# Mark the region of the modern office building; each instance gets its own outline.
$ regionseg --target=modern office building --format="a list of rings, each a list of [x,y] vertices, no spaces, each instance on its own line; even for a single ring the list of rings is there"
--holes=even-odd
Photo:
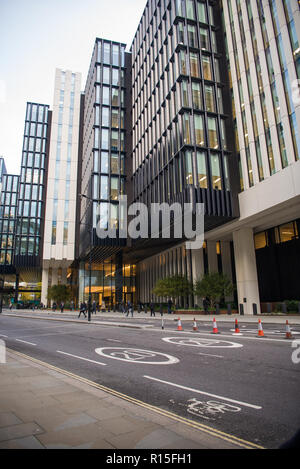
[[[76,205],[77,203],[78,183],[79,120],[80,116],[81,84],[81,74],[57,69],[55,74],[54,97],[52,115],[47,184],[45,218],[42,261],[43,272],[42,277],[42,291],[41,300],[43,304],[47,304],[47,291],[49,286],[59,283],[67,284],[67,276],[71,276],[70,267],[75,258]]]
[[[21,175],[17,190],[12,192],[13,176],[4,176],[1,213],[1,251],[0,270],[9,268],[17,275],[29,278],[37,271],[42,282],[42,302],[47,304],[47,287],[59,282],[71,284],[75,301],[92,300],[113,307],[123,301],[166,301],[151,292],[158,279],[177,274],[183,275],[194,281],[211,272],[226,273],[237,286],[235,294],[224,301],[235,301],[241,313],[250,314],[261,311],[261,303],[299,299],[300,251],[300,95],[299,91],[300,57],[300,8],[297,0],[148,0],[129,51],[124,44],[99,38],[95,42],[85,88],[81,94],[80,74],[56,70],[53,111],[42,105],[28,104]],[[159,204],[191,204],[194,213],[196,203],[203,203],[205,211],[205,242],[199,249],[187,250],[184,238],[133,239],[120,237],[121,223],[126,215],[118,208],[120,195],[127,195],[128,203]],[[202,305],[201,298],[190,296],[179,301],[186,306]],[[115,232],[115,237],[99,238],[96,226]]]

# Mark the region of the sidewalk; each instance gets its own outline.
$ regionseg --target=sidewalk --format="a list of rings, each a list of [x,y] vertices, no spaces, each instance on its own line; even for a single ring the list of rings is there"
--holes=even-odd
[[[200,428],[200,421],[197,429],[182,422],[179,417],[167,415],[167,411],[151,409],[147,404],[143,406],[116,397],[111,393],[93,387],[72,376],[66,376],[57,369],[52,369],[21,356],[17,352],[7,351],[5,364],[0,364],[0,448],[29,449],[55,448],[110,449],[184,449],[231,449],[244,447],[242,443],[212,435]]]
[[[206,315],[196,314],[180,314],[180,312],[176,312],[173,314],[164,314],[163,317],[164,321],[176,321],[180,317],[181,321],[193,321],[194,317],[198,321],[208,322],[213,320],[214,316],[219,322],[234,322],[237,317],[240,324],[241,323],[257,323],[260,318],[262,323],[271,324],[285,324],[287,319],[288,319],[289,324],[300,325],[300,315],[295,315],[289,314],[285,315],[281,314],[268,315],[264,314],[253,316],[255,315],[243,315],[243,316],[235,314],[230,315],[224,314],[216,315],[210,314]],[[82,314],[79,320],[78,318],[79,312],[66,310],[62,313],[59,311],[53,312],[51,309],[47,310],[27,310],[16,309],[12,310],[4,309],[2,315],[24,315],[28,317],[44,317],[61,319],[78,320],[86,322],[87,321]],[[111,312],[97,312],[96,315],[92,314],[91,317],[91,321],[95,322],[112,319],[118,319],[124,323],[130,323],[131,320],[155,320],[160,322],[162,318],[159,312],[155,313],[155,317],[150,317],[150,310],[146,315],[143,311],[139,313],[135,310],[133,319],[130,314],[127,318],[124,313],[109,311]]]

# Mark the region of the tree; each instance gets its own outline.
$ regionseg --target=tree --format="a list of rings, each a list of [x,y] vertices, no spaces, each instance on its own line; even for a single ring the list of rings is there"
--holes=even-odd
[[[174,303],[174,299],[178,299],[183,296],[187,296],[193,293],[193,285],[186,277],[178,275],[174,275],[176,276],[169,277],[162,279],[158,280],[152,292],[156,295],[162,297],[170,297]]]
[[[216,304],[220,299],[225,297],[231,295],[234,289],[233,285],[230,280],[226,275],[217,273],[212,273],[208,274],[205,274],[201,280],[196,281],[195,287],[194,291],[195,295],[207,298],[210,303],[210,307],[214,308]]]
[[[56,302],[56,303],[67,302],[71,297],[71,290],[69,286],[67,285],[59,284],[61,285],[52,285],[52,286],[48,288],[48,299],[50,299]]]

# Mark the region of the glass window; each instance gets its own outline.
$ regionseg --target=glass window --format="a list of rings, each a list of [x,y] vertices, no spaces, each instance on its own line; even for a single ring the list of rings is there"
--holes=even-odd
[[[202,109],[201,89],[201,87],[200,83],[192,82],[192,89],[193,105],[194,109]]]
[[[112,69],[112,85],[116,86],[120,86],[120,74],[118,69]]]
[[[108,84],[110,83],[110,68],[108,67],[103,67],[103,83]]]
[[[187,113],[186,112],[183,116],[183,138],[184,144],[190,144],[191,142],[190,127],[189,118],[189,114]]]
[[[188,97],[188,82],[184,80],[183,80],[181,85],[182,87],[182,97],[183,103],[182,103],[184,107],[188,107],[189,106]]]
[[[108,173],[108,153],[106,152],[101,152],[101,172],[104,173]]]
[[[192,157],[192,152],[188,151],[186,151],[185,154],[185,168],[186,180],[186,184],[191,185],[193,185],[193,176]]]
[[[195,18],[194,5],[194,1],[192,0],[186,0],[186,14],[188,19],[190,19],[194,20]]]
[[[119,172],[119,160],[118,153],[112,153],[111,156],[111,173],[118,174]]]
[[[190,53],[190,68],[191,76],[194,77],[198,77],[200,76],[199,71],[199,61],[198,54],[196,53]]]
[[[101,176],[101,180],[100,197],[101,199],[106,200],[108,199],[108,176]]]
[[[296,235],[294,224],[293,222],[282,225],[279,228],[280,242],[282,243],[296,239],[297,236]]]
[[[188,31],[189,45],[194,48],[197,47],[197,42],[196,27],[193,25],[188,25]]]
[[[200,46],[202,50],[210,50],[209,39],[209,33],[207,28],[201,28],[199,29],[200,33]]]
[[[115,106],[119,106],[119,89],[115,88],[112,88],[112,105]]]
[[[215,99],[214,90],[214,86],[206,84],[205,87],[205,94],[206,108],[208,112],[216,112]]]
[[[212,185],[213,189],[220,190],[222,189],[221,173],[220,166],[220,158],[219,154],[215,153],[211,153],[210,157],[211,167]]]
[[[110,92],[109,87],[105,86],[103,86],[103,93],[102,104],[105,105],[109,105],[110,103],[110,99],[109,94],[110,96],[109,90]]]
[[[119,148],[118,140],[119,136],[119,133],[116,131],[112,131],[111,134],[111,149],[114,150],[118,150]]]
[[[111,126],[114,128],[119,128],[119,110],[117,109],[112,109],[111,114]]]
[[[187,71],[186,56],[185,51],[181,50],[180,53],[180,73],[186,75],[188,74]]]
[[[197,168],[198,184],[200,188],[202,188],[207,189],[208,185],[207,181],[207,177],[206,158],[206,153],[202,151],[200,153],[198,150],[197,155]]]
[[[211,60],[209,56],[204,56],[206,55],[202,56],[203,75],[203,76],[205,80],[211,80],[213,80],[212,79]]]
[[[205,145],[204,126],[204,120],[202,115],[195,114],[194,117],[195,129],[195,133],[196,145],[203,146]]]
[[[261,249],[267,246],[266,234],[265,232],[261,232],[254,235],[254,239],[255,249]]]
[[[222,118],[220,122],[221,124],[221,129],[220,127],[221,133],[221,144],[222,148],[226,150],[227,148],[226,131],[225,124],[225,120],[223,119]]]
[[[119,66],[119,46],[117,45],[113,45],[112,48],[112,61],[113,65],[118,66]]]
[[[118,200],[119,188],[119,183],[118,185],[119,179],[118,177],[111,177],[111,199],[114,200]]]
[[[198,19],[200,22],[207,23],[206,8],[205,3],[199,2],[197,3],[198,13]]]
[[[108,149],[108,134],[109,134],[107,129],[102,129],[101,132],[101,148],[104,149]],[[97,130],[99,129],[95,129],[95,131]]]
[[[217,122],[216,118],[208,117],[208,126],[209,142],[209,146],[212,148],[217,149],[219,146],[217,128]]]
[[[103,107],[102,108],[102,126],[104,126],[108,127],[109,125],[109,108]]]
[[[107,64],[109,64],[111,63],[110,54],[110,44],[108,43],[104,43],[103,46],[103,62]]]

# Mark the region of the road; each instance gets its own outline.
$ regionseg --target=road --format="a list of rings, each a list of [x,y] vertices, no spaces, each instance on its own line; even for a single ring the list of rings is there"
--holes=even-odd
[[[300,364],[292,361],[293,341],[285,339],[284,329],[276,323],[264,326],[265,337],[258,337],[256,324],[240,324],[241,335],[235,334],[233,324],[218,322],[220,334],[212,335],[212,325],[210,320],[197,324],[199,331],[193,331],[193,322],[184,322],[184,331],[177,331],[177,321],[166,321],[163,330],[159,321],[127,318],[123,324],[136,327],[118,327],[119,321],[113,321],[109,324],[86,324],[4,316],[0,316],[0,337],[9,349],[18,351],[144,402],[170,411],[181,416],[266,448],[276,448],[293,436],[300,427],[299,391],[300,387]],[[292,330],[295,338],[300,338],[300,326],[294,326]]]

